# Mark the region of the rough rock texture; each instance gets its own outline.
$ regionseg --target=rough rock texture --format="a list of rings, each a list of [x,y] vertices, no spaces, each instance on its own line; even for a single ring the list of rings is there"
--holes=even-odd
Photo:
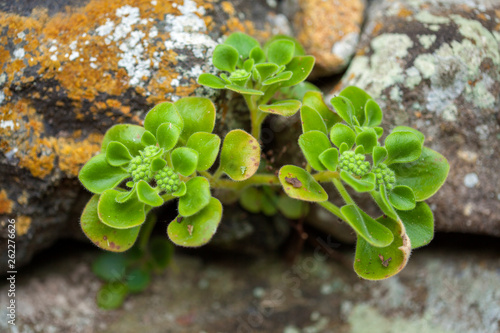
[[[97,252],[54,251],[37,258],[32,265],[17,274],[16,296],[17,312],[16,331],[5,323],[5,307],[0,308],[0,331],[8,333],[49,332],[121,332],[125,333],[146,331],[153,333],[177,332],[298,333],[326,332],[375,333],[445,333],[492,333],[500,330],[500,265],[498,244],[491,239],[479,247],[471,244],[466,248],[460,246],[450,247],[437,246],[439,242],[414,253],[406,269],[397,276],[381,282],[371,282],[358,279],[351,269],[331,260],[325,260],[323,253],[312,250],[301,255],[293,266],[286,266],[281,259],[271,256],[251,260],[247,258],[227,256],[218,260],[180,255],[175,255],[175,265],[164,273],[154,278],[151,286],[143,293],[129,297],[121,310],[103,311],[96,308],[94,297],[101,283],[90,271],[89,263]],[[7,282],[3,279],[0,284],[0,304],[7,304]],[[351,249],[339,248],[351,253]]]
[[[198,86],[195,81],[200,73],[215,71],[210,62],[211,53],[223,35],[235,31],[244,31],[260,39],[268,38],[271,33],[280,33],[279,27],[287,28],[286,17],[275,14],[264,2],[184,0],[175,1],[99,0],[62,2],[53,0],[0,2],[0,15],[0,247],[6,248],[6,218],[15,218],[17,222],[17,264],[21,264],[29,258],[35,250],[48,245],[56,238],[69,232],[78,224],[78,213],[87,199],[75,178],[80,168],[99,148],[102,135],[112,124],[125,122],[139,123],[147,110],[160,101],[174,101],[183,96],[196,94],[222,99],[212,91]],[[220,114],[221,131],[239,121],[236,116],[225,113],[231,102],[225,101]],[[0,267],[4,267],[6,252],[2,251]]]
[[[336,88],[333,94],[348,85],[356,85],[367,90],[381,105],[385,111],[385,124],[390,128],[396,125],[409,124],[426,134],[426,145],[442,153],[448,160],[451,166],[449,178],[441,190],[429,201],[435,214],[437,231],[452,231],[487,234],[500,236],[500,178],[497,173],[500,159],[500,4],[496,1],[432,1],[417,0],[413,1],[374,1],[357,52],[340,84]]]
[[[338,73],[345,69],[354,53],[359,39],[364,18],[365,0],[343,0],[335,1],[313,0],[288,0],[283,2],[283,7],[293,23],[294,34],[304,47],[307,53],[316,56],[316,67],[312,74],[313,77],[326,76],[334,73]]]

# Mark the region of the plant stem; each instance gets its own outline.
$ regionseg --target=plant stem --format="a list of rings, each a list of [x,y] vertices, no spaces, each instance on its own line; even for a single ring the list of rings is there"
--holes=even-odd
[[[138,245],[140,250],[144,252],[146,251],[148,242],[151,234],[153,230],[156,223],[157,219],[155,215],[148,215],[140,231],[139,241]]]
[[[345,218],[341,212],[340,208],[338,207],[334,204],[328,201],[323,201],[325,202],[317,202],[318,204],[342,220],[345,221]]]
[[[229,189],[237,191],[241,190],[249,186],[264,186],[262,185],[275,186],[280,185],[280,181],[275,175],[269,174],[256,174],[251,177],[243,181],[237,182],[233,181],[229,179],[217,179],[216,177],[212,178],[211,183],[211,188],[225,189]]]
[[[355,203],[353,199],[351,197],[342,183],[340,179],[337,174],[337,177],[332,178],[332,181],[338,191],[346,203],[347,204],[351,204],[355,205]]]

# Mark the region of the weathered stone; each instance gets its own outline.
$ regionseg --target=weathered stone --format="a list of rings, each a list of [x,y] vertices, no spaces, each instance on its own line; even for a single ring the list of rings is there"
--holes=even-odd
[[[307,53],[316,56],[316,67],[312,74],[313,77],[325,76],[343,71],[347,66],[356,49],[359,38],[364,17],[365,0],[343,0],[335,1],[313,0],[286,0],[283,5],[284,10],[288,15],[293,23],[294,34],[304,47]]]
[[[341,82],[334,91],[333,95],[347,85],[355,85],[367,90],[380,104],[385,111],[385,124],[387,128],[405,124],[415,127],[426,135],[426,145],[442,153],[448,160],[451,166],[449,177],[442,189],[429,201],[436,217],[436,231],[446,231],[479,233],[500,236],[500,178],[497,173],[500,162],[500,127],[497,119],[500,108],[500,3],[488,1],[473,1],[474,7],[467,1],[420,1],[374,1],[357,52]]]
[[[155,104],[162,101],[174,101],[184,96],[193,95],[213,97],[221,105],[219,133],[224,133],[229,126],[242,126],[241,122],[248,115],[228,114],[224,111],[235,102],[211,89],[206,89],[196,84],[196,78],[203,72],[215,72],[210,60],[212,51],[223,35],[236,31],[244,31],[262,40],[268,38],[272,31],[281,32],[276,23],[283,27],[283,17],[270,10],[264,2],[194,0],[172,1],[124,1],[72,0],[66,9],[67,2],[44,0],[33,7],[33,2],[2,2],[0,16],[0,188],[0,247],[6,248],[6,218],[15,218],[17,222],[17,264],[22,264],[39,248],[50,245],[54,239],[67,235],[78,225],[79,213],[87,197],[75,177],[83,164],[100,149],[100,142],[105,131],[116,122],[140,123],[145,113]],[[7,264],[6,251],[2,251],[0,268]]]

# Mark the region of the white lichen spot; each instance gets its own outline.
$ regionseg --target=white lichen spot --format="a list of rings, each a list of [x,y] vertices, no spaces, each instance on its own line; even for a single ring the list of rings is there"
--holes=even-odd
[[[23,47],[21,47],[14,50],[13,55],[16,59],[20,59],[24,58],[25,54],[25,51]]]
[[[80,52],[74,51],[73,51],[69,57],[69,60],[72,61],[78,58],[80,54],[78,53]]]
[[[6,73],[1,73],[0,76],[0,85],[2,85],[7,81],[7,77]]]
[[[420,54],[414,61],[414,66],[419,70],[422,75],[423,78],[427,79],[431,77],[436,72],[436,68],[435,61],[433,56],[429,54]]]
[[[14,122],[11,120],[0,120],[0,128],[6,129],[9,128],[12,130],[14,130]]]
[[[291,25],[286,15],[280,13],[273,16],[268,16],[267,19],[270,24],[271,24],[272,28],[271,27],[273,35],[280,34],[289,35],[293,35],[293,31],[292,30]]]
[[[331,51],[333,54],[342,59],[346,62],[354,53],[359,40],[359,34],[356,32],[352,32],[343,37],[343,38],[334,44]]]
[[[77,45],[77,41],[74,41],[70,43],[69,46],[70,50],[74,51],[75,49],[76,51]]]
[[[416,20],[417,20],[422,23],[431,24],[445,24],[450,22],[450,19],[445,17],[433,15],[429,11],[425,10],[421,10],[423,11],[420,11],[414,16]]]
[[[0,104],[2,104],[5,99],[5,95],[3,91],[0,90]]]
[[[23,40],[26,36],[26,34],[22,31],[18,33],[17,36],[18,38]]]
[[[464,185],[469,188],[473,188],[478,184],[479,180],[479,179],[476,173],[468,173],[464,178]]]
[[[277,1],[275,0],[266,0],[267,5],[272,8],[276,8],[277,6]]]
[[[405,85],[410,89],[412,89],[420,83],[422,79],[419,71],[416,67],[412,66],[406,70],[406,76]]]
[[[478,135],[479,139],[483,141],[488,139],[490,132],[487,124],[483,124],[475,127],[475,131]]]
[[[395,101],[396,102],[401,102],[402,100],[402,92],[398,86],[394,86],[390,91],[390,96],[391,100]]]
[[[54,45],[50,47],[48,51],[52,53],[56,52],[58,48],[56,48],[58,47]]]
[[[180,84],[180,82],[178,78],[174,78],[176,79],[172,79],[170,83],[170,86],[173,87],[178,87]]]
[[[157,1],[156,0],[152,0],[151,3],[152,6],[156,6],[157,5]]]
[[[436,41],[437,37],[436,35],[418,35],[417,37],[421,45],[426,49],[427,49]]]
[[[457,120],[458,112],[457,107],[453,104],[447,104],[442,111],[441,115],[444,120],[452,122]]]

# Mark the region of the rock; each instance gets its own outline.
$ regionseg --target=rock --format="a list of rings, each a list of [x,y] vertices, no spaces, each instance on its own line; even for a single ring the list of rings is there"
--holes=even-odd
[[[156,103],[167,100],[174,101],[184,96],[194,95],[211,97],[227,108],[233,95],[226,97],[196,84],[196,79],[201,72],[215,72],[210,61],[212,51],[222,36],[234,31],[244,31],[262,40],[287,28],[286,18],[273,12],[264,2],[193,0],[175,1],[130,1],[125,4],[121,1],[73,0],[69,3],[52,0],[45,0],[40,2],[18,1],[0,3],[0,105],[0,247],[6,248],[6,218],[14,218],[17,223],[17,265],[24,263],[39,249],[50,245],[55,239],[71,234],[71,230],[78,230],[79,214],[88,197],[76,179],[79,169],[99,148],[103,133],[115,123],[139,123],[149,109]],[[241,115],[223,113],[219,133],[223,133],[229,125],[241,125]],[[3,271],[7,262],[6,251],[2,251],[0,267]]]
[[[448,180],[437,194],[429,200],[436,218],[436,230],[485,234],[500,236],[500,178],[497,173],[500,162],[500,125],[498,118],[500,107],[500,6],[497,2],[477,0],[473,2],[459,1],[373,1],[357,52],[342,80],[332,94],[349,85],[355,85],[368,91],[380,104],[385,111],[385,122],[386,128],[407,124],[423,132],[426,136],[426,145],[442,153],[449,161],[451,168]]]
[[[326,76],[343,71],[347,66],[356,49],[359,39],[364,16],[365,0],[343,0],[335,1],[313,0],[286,0],[283,5],[284,10],[288,15],[293,23],[294,34],[304,47],[307,53],[316,56],[316,66],[311,77]]]

